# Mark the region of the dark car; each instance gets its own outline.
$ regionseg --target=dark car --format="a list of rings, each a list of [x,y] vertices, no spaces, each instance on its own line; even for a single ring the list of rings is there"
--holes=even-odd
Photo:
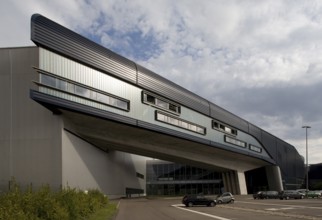
[[[286,199],[286,200],[291,199],[302,199],[306,196],[304,194],[294,190],[284,190],[286,191],[281,191],[279,195],[279,197],[281,200]]]
[[[227,203],[234,203],[235,199],[233,195],[229,192],[226,192],[222,194],[217,196],[216,201],[218,204]]]
[[[276,191],[259,191],[258,193],[254,194],[253,193],[253,198],[256,199],[276,199],[280,197],[278,192]]]
[[[185,206],[190,207],[194,206],[195,205],[204,205],[213,207],[216,206],[216,201],[215,199],[211,199],[199,194],[200,195],[187,195],[183,197],[182,202]]]
[[[257,193],[253,194],[253,198],[256,199],[262,199],[262,197],[263,191],[258,191]]]
[[[308,191],[306,195],[308,199],[309,198],[321,198],[321,191]]]

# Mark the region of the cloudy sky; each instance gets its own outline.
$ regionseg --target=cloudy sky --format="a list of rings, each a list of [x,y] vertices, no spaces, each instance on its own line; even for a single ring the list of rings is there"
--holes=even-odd
[[[188,89],[295,146],[300,153],[305,157],[305,130],[301,126],[306,125],[313,127],[308,130],[309,152],[309,163],[322,163],[322,1],[316,0],[267,0],[263,1],[253,0],[102,0],[2,0],[0,10],[0,47],[30,46],[34,44],[30,41],[30,18],[33,13],[39,13],[138,63]]]

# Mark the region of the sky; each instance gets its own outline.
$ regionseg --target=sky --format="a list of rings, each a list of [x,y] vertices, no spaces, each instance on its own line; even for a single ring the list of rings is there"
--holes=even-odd
[[[34,46],[30,39],[30,18],[32,14],[38,13],[145,67],[208,100],[291,144],[305,157],[306,153],[306,130],[301,127],[307,125],[312,127],[308,131],[309,164],[322,163],[322,0],[268,0],[262,1],[254,0],[118,0],[1,0],[0,13],[0,47]]]

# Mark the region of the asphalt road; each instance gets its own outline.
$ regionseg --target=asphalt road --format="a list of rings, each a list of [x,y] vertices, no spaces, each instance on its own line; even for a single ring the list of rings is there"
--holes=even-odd
[[[130,199],[124,199],[119,201],[119,210],[115,220],[197,220],[207,220],[211,219],[228,220],[257,220],[284,220],[297,219],[322,220],[322,199],[283,200],[274,199],[266,200],[255,200],[248,196],[235,196],[236,200],[234,204],[226,204],[218,205],[215,207],[195,207],[187,208],[181,204],[181,198],[172,198],[148,199],[144,198]]]

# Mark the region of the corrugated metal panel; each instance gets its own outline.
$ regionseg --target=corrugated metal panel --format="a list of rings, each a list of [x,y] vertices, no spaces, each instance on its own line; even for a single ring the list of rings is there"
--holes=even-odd
[[[132,83],[136,83],[136,68],[135,63],[103,47],[89,40],[66,28],[38,14],[32,15],[31,24],[31,40],[35,42],[36,44],[64,55],[92,67],[114,75],[114,76],[131,81]]]
[[[265,148],[270,155],[276,160],[277,155],[276,151],[277,145],[276,141],[276,137],[264,131],[262,131],[262,143]]]
[[[249,123],[249,129],[248,133],[250,134],[257,139],[257,140],[261,142],[262,140],[261,132],[262,130],[256,126],[253,125]]]
[[[137,64],[138,74],[138,85],[148,90],[165,97],[194,110],[206,115],[209,115],[209,102],[201,97],[196,95],[195,94],[164,78],[145,68]]]
[[[212,103],[210,103],[210,116],[225,123],[243,131],[248,132],[248,122],[233,114],[216,105]]]

